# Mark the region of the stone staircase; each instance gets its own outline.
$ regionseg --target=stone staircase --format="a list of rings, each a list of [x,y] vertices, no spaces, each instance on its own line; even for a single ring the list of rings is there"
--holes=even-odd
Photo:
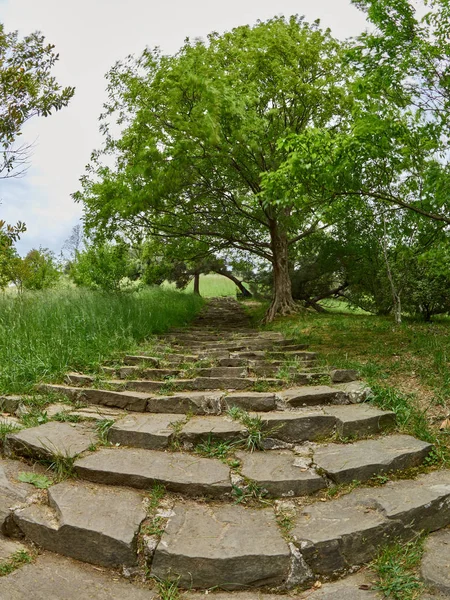
[[[176,579],[180,588],[240,590],[271,587],[279,593],[342,577],[370,561],[382,546],[396,538],[409,540],[419,533],[435,531],[450,525],[450,471],[428,472],[409,480],[404,473],[423,464],[433,446],[410,436],[395,433],[395,415],[365,403],[371,391],[350,371],[319,369],[315,352],[276,333],[255,331],[237,301],[223,299],[211,301],[189,329],[176,330],[160,339],[150,352],[125,357],[122,365],[105,366],[100,377],[70,372],[64,384],[42,385],[40,390],[64,396],[68,400],[47,409],[59,419],[7,435],[5,446],[7,458],[0,462],[0,522],[4,536],[21,537],[43,549],[101,567],[122,568],[138,577],[144,572],[160,580]],[[19,460],[53,463],[61,472],[76,475],[38,493],[27,484],[17,485]],[[335,584],[333,597],[320,590],[314,598],[360,598],[351,578]],[[387,481],[396,472],[403,476]],[[366,591],[364,598],[378,597]]]

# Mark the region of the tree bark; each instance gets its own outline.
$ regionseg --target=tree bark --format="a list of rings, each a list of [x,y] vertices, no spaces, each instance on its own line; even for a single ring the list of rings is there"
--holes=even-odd
[[[292,286],[289,271],[288,241],[286,232],[279,227],[279,223],[275,220],[270,220],[270,231],[271,241],[273,273],[273,294],[271,304],[264,318],[263,322],[267,323],[272,322],[275,316],[292,314],[298,308],[292,297]]]
[[[215,272],[231,280],[238,288],[244,297],[248,298],[252,297],[252,293],[244,287],[243,283],[240,280],[224,269],[223,270],[219,269],[218,268]]]
[[[200,274],[199,272],[195,272],[194,275],[194,286],[193,293],[197,295],[200,295]]]

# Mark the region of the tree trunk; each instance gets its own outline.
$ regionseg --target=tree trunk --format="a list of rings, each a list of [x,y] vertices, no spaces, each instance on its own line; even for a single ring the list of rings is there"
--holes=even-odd
[[[193,293],[197,295],[200,295],[200,274],[199,272],[195,272],[194,275],[194,286]]]
[[[263,321],[266,323],[272,322],[276,315],[286,315],[294,313],[298,308],[292,297],[292,286],[289,271],[288,242],[286,233],[280,229],[276,220],[271,220],[270,224],[271,246],[273,258],[272,262],[273,268],[273,292],[272,301]]]
[[[244,287],[244,286],[240,280],[224,269],[223,270],[219,269],[218,268],[215,272],[231,280],[238,288],[244,297],[248,298],[252,297],[252,293]]]

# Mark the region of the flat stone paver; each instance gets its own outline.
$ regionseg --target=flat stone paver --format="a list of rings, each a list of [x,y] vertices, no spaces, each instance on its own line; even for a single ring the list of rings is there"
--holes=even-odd
[[[26,565],[7,576],[1,578],[0,589],[0,600],[158,600],[159,596],[155,592],[125,580],[115,573],[85,564],[47,552],[38,557],[34,563]]]
[[[18,455],[49,459],[57,455],[72,457],[81,453],[97,442],[97,436],[95,431],[81,424],[73,424],[65,422],[50,422],[41,425],[26,429],[16,433],[8,435],[6,443],[8,448]]]
[[[307,440],[311,441],[329,436],[333,433],[336,420],[333,416],[327,415],[319,408],[314,410],[306,408],[294,411],[263,413],[256,413],[262,420],[264,429],[269,437],[292,443],[302,442]]]
[[[137,491],[118,488],[109,488],[78,482],[67,481],[53,486],[48,490],[49,506],[41,504],[32,504],[24,508],[17,509],[14,513],[14,521],[27,538],[45,549],[88,562],[105,566],[134,565],[137,559],[137,536],[140,524],[146,517],[141,495]]]
[[[249,411],[265,412],[275,410],[276,406],[276,398],[275,393],[257,392],[233,392],[226,395],[223,400],[226,409],[229,409],[235,406],[244,410]]]
[[[196,496],[205,495],[213,497],[220,497],[231,492],[231,488],[229,468],[218,460],[206,458],[191,454],[162,452],[150,450],[125,448],[102,449],[75,462],[75,468],[79,476],[90,481],[112,485],[121,485],[139,488],[148,488],[157,483],[165,485],[168,490]]]
[[[272,497],[295,496],[308,495],[327,487],[326,481],[312,469],[305,467],[305,461],[289,451],[270,451],[266,452],[256,452],[250,453],[240,452],[235,455],[241,462],[241,472],[243,476],[254,481]]]
[[[168,447],[174,435],[174,426],[177,421],[183,421],[186,417],[182,414],[153,414],[146,413],[142,414],[131,414],[116,422],[110,429],[108,433],[108,440],[114,444],[135,447],[151,449],[163,449]]]
[[[281,391],[278,395],[288,406],[293,407],[311,406],[328,404],[333,403],[345,403],[345,396],[340,390],[327,386],[305,386],[303,387],[293,388]]]
[[[314,463],[321,469],[336,483],[348,483],[355,480],[366,481],[375,475],[405,469],[419,465],[432,449],[432,445],[406,435],[392,435],[372,440],[365,440],[350,444],[329,444],[314,451]]]
[[[136,391],[121,391],[87,388],[80,388],[66,385],[46,384],[40,387],[44,390],[58,392],[65,395],[72,400],[85,402],[88,404],[102,405],[110,407],[115,407],[132,411],[142,412],[146,410],[149,394]]]
[[[195,444],[205,441],[209,439],[219,441],[233,441],[242,440],[246,435],[246,430],[244,426],[237,421],[233,420],[229,417],[223,416],[201,416],[191,418],[183,427],[179,435],[180,439],[185,442]]]
[[[367,404],[359,404],[357,405],[352,404],[341,406],[329,406],[324,409],[325,413],[335,416],[337,420],[336,428],[338,433],[343,437],[362,436],[378,433],[395,425],[395,413],[390,411],[384,411]]]
[[[421,575],[425,582],[433,588],[445,594],[450,598],[450,529],[435,532],[426,540],[424,556],[421,565]]]
[[[74,410],[70,410],[70,414],[77,416],[84,420],[96,421],[111,420],[116,420],[120,418],[129,414],[128,412],[122,409],[115,408],[111,408],[100,405],[90,405],[85,407]]]
[[[217,586],[221,588],[234,589],[267,585],[280,585],[287,577],[290,561],[290,552],[277,527],[273,513],[270,509],[248,509],[238,505],[225,505],[219,506],[178,503],[173,509],[175,514],[171,518],[158,546],[153,560],[151,574],[165,580],[169,575],[180,577],[179,586],[186,588],[208,588]]]
[[[204,392],[195,391],[191,392],[176,392],[170,395],[151,396],[148,400],[146,411],[155,413],[187,414],[188,413],[204,415],[209,414],[220,414],[222,411],[222,404],[223,392]]]

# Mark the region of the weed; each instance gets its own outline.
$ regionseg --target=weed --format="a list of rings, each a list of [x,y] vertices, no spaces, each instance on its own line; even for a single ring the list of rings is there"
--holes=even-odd
[[[7,559],[0,562],[0,577],[8,575],[15,571],[17,569],[26,564],[30,564],[33,560],[34,557],[28,552],[24,550],[19,550],[12,555]]]
[[[234,406],[228,410],[228,415],[235,420],[240,421],[247,431],[246,439],[242,443],[246,449],[252,452],[256,450],[263,450],[263,440],[269,437],[281,428],[279,426],[268,429],[266,428],[262,419],[259,415],[253,417],[246,411]]]
[[[95,425],[99,440],[100,444],[105,446],[110,444],[108,437],[109,431],[116,421],[113,420],[103,419],[105,420],[98,420]]]
[[[235,499],[234,504],[245,504],[251,501],[255,501],[264,503],[268,503],[268,501],[264,499],[267,494],[256,482],[249,481],[247,484],[242,487],[235,485],[232,486],[232,495]]]
[[[276,519],[284,537],[288,538],[290,533],[293,528],[295,524],[292,516],[285,513],[281,513],[277,515]]]
[[[53,481],[44,475],[36,473],[30,472],[20,472],[18,475],[18,480],[24,483],[29,483],[33,485],[39,489],[48,489],[53,483]]]
[[[154,511],[158,506],[161,500],[164,496],[166,492],[165,487],[160,484],[155,484],[152,488],[148,493],[146,497],[147,509],[148,514],[153,514]]]
[[[175,580],[161,580],[154,578],[157,584],[158,592],[160,600],[180,600],[180,594],[178,586],[179,578]]]
[[[194,452],[199,455],[205,457],[212,458],[216,458],[225,462],[236,445],[236,442],[215,440],[211,434],[205,441],[200,443],[194,447]]]
[[[361,485],[360,481],[355,480],[350,483],[344,484],[337,484],[326,489],[325,494],[328,499],[339,497],[349,493],[353,490]]]
[[[43,411],[37,408],[33,408],[28,412],[21,416],[21,421],[25,427],[29,428],[38,426],[46,423],[49,419],[46,411]]]
[[[160,537],[164,533],[166,521],[163,517],[156,516],[151,519],[149,523],[145,524],[141,529],[142,534],[152,536],[156,536]]]
[[[12,423],[0,422],[0,442],[4,442],[6,438],[7,435],[13,433],[20,431],[21,427]]]
[[[54,415],[52,419],[59,422],[63,422],[78,423],[82,420],[80,416],[68,413],[68,412],[63,411]]]
[[[384,593],[385,596],[396,600],[415,600],[421,597],[421,593],[423,589],[423,585],[417,572],[423,553],[424,541],[424,537],[420,536],[408,542],[403,542],[399,541],[389,546],[383,548],[371,565],[372,569],[376,572],[379,578],[376,588]]]
[[[49,467],[55,474],[55,480],[58,482],[64,481],[64,480],[75,477],[76,473],[74,467],[74,463],[77,457],[68,455],[68,454],[57,453],[54,454],[50,463]]]

